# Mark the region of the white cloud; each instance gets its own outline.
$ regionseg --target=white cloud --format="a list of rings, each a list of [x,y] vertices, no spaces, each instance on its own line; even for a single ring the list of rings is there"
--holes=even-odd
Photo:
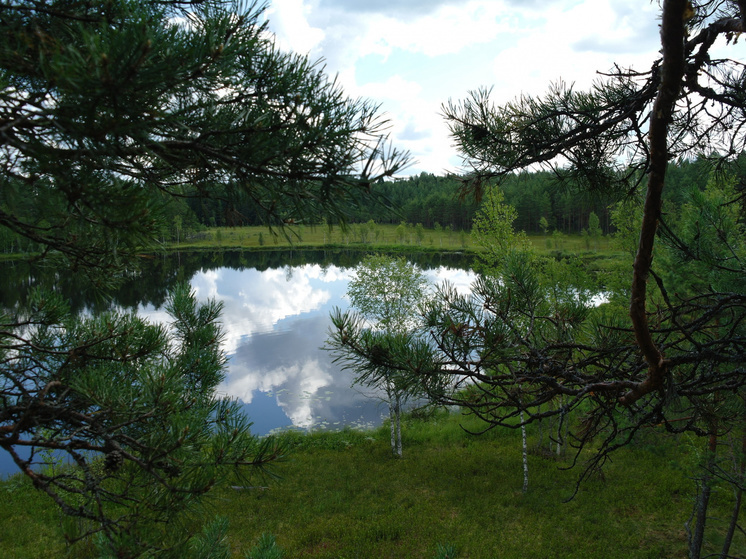
[[[436,10],[444,5],[458,4],[460,0],[377,0],[374,2],[368,2],[344,0],[319,0],[318,4],[320,7],[347,12],[357,12],[361,14],[369,14],[373,13],[386,14],[395,14],[399,17],[407,19],[429,13]]]
[[[547,11],[547,24],[526,31],[512,47],[503,50],[495,56],[492,63],[494,100],[499,103],[506,102],[523,94],[541,95],[547,91],[550,84],[561,80],[568,85],[574,84],[576,88],[588,88],[600,77],[598,73],[610,70],[615,61],[626,67],[635,66],[641,70],[649,66],[654,58],[649,51],[639,52],[646,43],[638,37],[639,30],[630,24],[628,16],[620,19],[609,2],[600,1],[580,3],[568,9],[558,6]],[[643,14],[638,14],[637,25],[655,22],[655,13],[650,11],[648,2],[638,6]],[[654,55],[658,37],[654,34],[647,43]],[[590,47],[602,43],[606,45],[606,50]]]
[[[286,50],[290,50],[304,55],[310,53],[323,41],[325,34],[323,30],[312,26],[307,22],[307,17],[310,7],[304,5],[304,0],[274,0],[266,13],[272,23],[272,28],[278,39],[278,46]]]
[[[285,269],[276,269],[259,272],[255,270],[243,271],[228,269],[201,271],[192,278],[191,284],[199,300],[203,301],[209,298],[223,303],[222,325],[225,336],[224,350],[228,353],[233,353],[240,344],[242,339],[258,332],[271,330],[276,323],[285,318],[298,315],[320,307],[330,299],[330,293],[326,290],[313,288],[310,283],[311,279],[320,275],[320,265],[308,265],[302,267],[294,268],[292,274],[288,275]]]
[[[394,75],[389,77],[383,82],[372,82],[356,87],[361,94],[366,95],[373,99],[393,99],[403,104],[407,103],[411,104],[417,101],[422,91],[422,86],[416,82],[407,80],[400,75]]]
[[[471,292],[471,286],[476,277],[474,272],[460,269],[443,267],[426,271],[427,278],[434,284],[440,284],[447,282],[455,288],[460,294],[466,294]]]
[[[433,57],[458,52],[470,45],[487,43],[495,39],[505,27],[501,22],[503,13],[499,3],[480,1],[457,6],[445,6],[433,13],[408,21],[392,16],[375,16],[369,19],[359,49],[361,55],[376,53],[388,56],[396,49],[408,52],[422,53]]]
[[[452,168],[457,158],[439,109],[450,99],[464,99],[471,89],[494,86],[494,100],[505,103],[524,93],[536,95],[546,92],[550,83],[560,80],[586,89],[598,76],[597,71],[608,71],[614,63],[646,71],[658,54],[658,5],[648,0],[562,0],[539,2],[508,0],[435,1],[415,0],[383,0],[379,2],[356,2],[345,0],[275,0],[270,11],[270,28],[278,34],[281,44],[290,45],[301,53],[310,52],[312,58],[325,58],[328,73],[336,76],[350,97],[363,96],[379,102],[392,123],[391,135],[397,147],[409,149],[420,162],[410,168],[409,173],[430,172],[439,173]]]

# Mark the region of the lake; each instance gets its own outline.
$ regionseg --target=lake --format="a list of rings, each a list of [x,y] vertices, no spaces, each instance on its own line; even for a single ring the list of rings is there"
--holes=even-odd
[[[24,303],[26,290],[33,285],[53,285],[64,294],[76,312],[97,313],[113,306],[131,310],[153,321],[168,321],[163,307],[169,289],[179,281],[189,281],[201,302],[211,298],[224,303],[222,319],[228,363],[225,380],[218,388],[219,393],[241,400],[246,413],[253,422],[252,433],[264,435],[281,428],[326,429],[346,426],[372,427],[380,424],[388,409],[374,395],[352,387],[353,373],[334,364],[332,355],[322,349],[330,326],[329,314],[334,307],[347,308],[348,302],[344,296],[352,271],[366,253],[358,251],[315,251],[218,252],[180,253],[152,258],[138,275],[129,279],[107,301],[92,296],[78,277],[22,262],[0,263],[0,305],[6,308]],[[475,276],[469,269],[470,260],[463,255],[426,253],[407,257],[422,268],[433,283],[446,280],[466,290]],[[0,453],[0,472],[7,471],[6,453]]]

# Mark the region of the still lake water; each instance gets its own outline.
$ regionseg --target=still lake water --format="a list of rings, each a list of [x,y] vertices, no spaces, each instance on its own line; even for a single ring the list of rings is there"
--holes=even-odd
[[[224,303],[223,324],[228,365],[226,378],[217,391],[242,400],[247,414],[254,423],[252,431],[260,436],[278,428],[337,428],[347,425],[366,427],[380,424],[383,409],[378,400],[351,386],[353,373],[334,364],[332,354],[322,349],[330,326],[329,314],[334,307],[347,308],[348,302],[344,297],[353,267],[309,262],[262,269],[252,267],[234,268],[224,266],[199,269],[189,280],[199,300],[215,299]],[[449,281],[466,289],[473,279],[471,271],[442,265],[424,269],[432,282]],[[167,320],[163,310],[150,304],[138,305],[138,313],[153,320]]]
[[[281,428],[332,429],[348,425],[366,427],[378,426],[387,410],[374,395],[351,387],[353,373],[334,364],[332,355],[321,348],[327,338],[330,322],[329,315],[334,307],[348,308],[344,294],[355,266],[365,253],[354,251],[275,251],[261,252],[181,253],[153,259],[137,277],[128,281],[113,295],[113,304],[155,321],[168,321],[163,307],[169,288],[179,281],[188,281],[201,301],[212,298],[225,304],[222,319],[228,363],[225,381],[217,388],[220,393],[239,399],[253,424],[252,432],[261,436]],[[52,270],[32,267],[25,263],[3,263],[0,267],[0,305],[7,307],[22,303],[29,285],[55,285],[68,299],[76,312],[93,313],[109,308],[112,303],[91,297],[74,276],[62,276]],[[409,257],[422,268],[433,283],[447,280],[461,289],[467,290],[474,277],[467,257],[450,254],[423,254]],[[6,463],[7,454],[0,451],[0,472],[14,471],[15,466]]]

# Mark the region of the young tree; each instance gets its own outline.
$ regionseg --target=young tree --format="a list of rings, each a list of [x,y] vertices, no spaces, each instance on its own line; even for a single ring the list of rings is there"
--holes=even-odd
[[[490,103],[488,91],[480,90],[461,103],[449,103],[444,109],[452,133],[474,173],[471,186],[479,192],[488,178],[498,178],[532,164],[552,167],[559,176],[586,190],[601,189],[625,194],[639,188],[647,180],[629,299],[630,326],[648,371],[642,377],[634,361],[616,372],[607,384],[593,389],[613,396],[620,406],[664,413],[663,401],[672,388],[680,395],[681,390],[715,392],[727,386],[742,384],[733,377],[744,354],[737,328],[711,345],[694,342],[690,332],[718,323],[734,312],[739,316],[746,310],[737,291],[700,292],[686,299],[672,300],[659,272],[654,271],[652,256],[657,233],[670,244],[685,246],[661,208],[667,161],[711,149],[720,163],[742,152],[746,138],[743,126],[743,64],[735,60],[709,57],[709,50],[720,36],[729,44],[743,29],[744,7],[742,2],[667,0],[662,3],[661,56],[646,74],[616,68],[589,92],[579,92],[556,84],[544,99],[524,98],[497,108]],[[674,344],[670,330],[653,331],[648,316],[648,279],[652,276],[664,300],[663,308],[653,309],[657,317],[662,311],[679,338]],[[685,376],[692,385],[681,384],[681,377],[671,374],[680,365],[707,362],[731,363],[714,379],[705,375]],[[743,268],[738,259],[727,265],[719,264],[718,273]],[[702,259],[704,254],[688,251],[689,258]],[[665,356],[661,348],[667,347],[671,354]]]
[[[418,245],[422,245],[422,243],[425,237],[425,233],[423,224],[418,222],[415,226],[414,230]]]
[[[406,223],[402,221],[396,228],[395,232],[396,238],[399,243],[404,243],[407,238],[407,230]]]
[[[581,478],[603,463],[611,451],[629,442],[643,425],[661,425],[674,434],[689,431],[709,438],[743,423],[740,406],[722,404],[741,401],[746,383],[746,297],[742,192],[733,192],[713,205],[697,202],[689,215],[662,211],[668,161],[708,153],[717,171],[739,156],[746,146],[744,119],[746,80],[743,61],[711,55],[713,44],[734,45],[746,22],[746,5],[739,0],[661,1],[661,55],[646,73],[614,67],[588,91],[578,91],[559,82],[543,98],[523,97],[501,106],[492,105],[488,89],[474,92],[463,102],[450,102],[442,109],[470,171],[466,188],[480,196],[488,185],[527,167],[548,166],[568,187],[614,194],[620,199],[643,195],[636,238],[632,277],[623,293],[627,300],[628,317],[607,305],[590,312],[567,297],[565,313],[526,312],[526,301],[539,310],[546,296],[541,288],[534,299],[536,279],[519,265],[512,267],[516,283],[511,289],[483,278],[471,302],[451,293],[440,293],[442,312],[433,313],[429,324],[433,339],[387,355],[387,365],[421,375],[464,374],[474,380],[483,397],[484,415],[493,425],[512,425],[521,408],[527,413],[525,422],[582,407],[586,412],[575,434],[578,449],[600,436],[600,447]],[[514,324],[531,324],[534,337],[516,335]],[[548,410],[539,406],[561,396],[566,400],[561,409]],[[727,210],[738,213],[738,219],[717,221]],[[700,556],[701,542],[692,542],[690,557]],[[686,274],[686,284],[679,284],[672,273]],[[519,365],[511,370],[504,361],[510,358]]]
[[[568,332],[582,325],[591,300],[591,284],[580,263],[569,257],[560,261],[537,255],[524,232],[516,232],[513,225],[517,215],[516,209],[505,203],[502,192],[495,187],[490,187],[485,194],[479,210],[475,216],[472,237],[482,250],[479,254],[480,265],[477,269],[489,282],[485,284],[475,283],[473,287],[475,297],[455,304],[462,309],[464,304],[483,304],[485,313],[476,313],[470,318],[476,328],[482,328],[481,321],[489,321],[488,314],[498,314],[489,302],[480,302],[481,298],[507,297],[512,300],[506,311],[502,311],[501,319],[511,323],[516,350],[504,350],[500,358],[482,361],[482,367],[495,367],[495,376],[499,377],[499,369],[506,370],[517,376],[523,366],[521,362],[529,358],[526,353],[554,343],[562,345],[568,338]],[[528,491],[528,473],[526,415],[519,396],[516,401],[522,440],[524,480],[523,491]],[[445,381],[460,386],[470,375],[469,368],[454,364]],[[454,402],[461,400],[461,407],[475,411],[482,405],[472,406],[475,402],[468,390],[465,397],[457,391],[448,397]],[[433,304],[429,309],[428,324],[438,323],[440,314],[447,312],[448,305]],[[559,421],[556,438],[558,455],[564,447],[562,431],[564,421]],[[553,332],[540,327],[546,316],[551,316],[557,329]],[[443,301],[450,301],[455,294],[445,291]],[[487,383],[481,383],[486,393],[495,390]],[[496,285],[499,289],[488,296],[485,288],[492,290]],[[561,410],[556,401],[547,402]],[[432,335],[433,340],[441,339],[440,335]],[[523,390],[519,384],[517,393]],[[544,329],[538,337],[534,335]]]
[[[30,242],[51,265],[72,267],[102,290],[137,270],[138,254],[156,244],[158,234],[172,225],[163,209],[174,198],[215,195],[225,199],[226,208],[249,202],[271,227],[302,222],[306,217],[344,219],[351,204],[362,197],[375,196],[375,181],[398,172],[409,158],[387,146],[384,121],[370,101],[350,99],[307,58],[278,52],[260,20],[264,6],[251,2],[211,0],[174,0],[85,2],[20,0],[0,2],[0,123],[0,228]],[[147,552],[184,557],[197,520],[192,515],[202,496],[233,471],[245,475],[245,466],[261,466],[278,454],[271,441],[257,442],[236,406],[213,396],[223,370],[217,304],[198,307],[185,286],[174,292],[169,309],[175,321],[169,330],[117,312],[92,318],[74,317],[55,293],[35,290],[29,306],[0,312],[0,445],[37,487],[47,492],[66,514],[83,520],[73,539],[99,533],[102,553],[127,557]],[[47,474],[35,468],[44,449],[67,455],[75,466]]]
[[[477,255],[485,268],[489,270],[500,264],[512,251],[530,251],[530,242],[524,232],[516,232],[513,226],[517,216],[515,208],[505,203],[502,191],[495,187],[489,187],[486,192],[479,209],[474,218],[471,234],[475,244],[483,250]]]
[[[588,224],[587,233],[589,238],[593,240],[594,246],[596,248],[598,248],[598,240],[602,234],[600,224],[600,220],[595,212],[590,212],[588,220]]]
[[[543,234],[545,235],[548,233],[549,225],[548,221],[545,216],[542,216],[539,221],[539,226]]]
[[[350,281],[347,292],[353,312],[342,313],[338,308],[331,315],[333,325],[327,345],[345,365],[356,372],[355,384],[384,390],[390,413],[392,452],[397,456],[402,456],[401,427],[401,416],[402,406],[408,398],[420,394],[412,380],[381,364],[375,355],[361,364],[354,351],[350,350],[340,332],[345,329],[340,325],[355,325],[358,336],[375,351],[383,354],[386,350],[385,346],[393,339],[400,343],[416,332],[419,325],[419,307],[425,303],[428,297],[428,280],[419,268],[402,257],[395,258],[383,255],[368,255],[355,270],[355,275]]]

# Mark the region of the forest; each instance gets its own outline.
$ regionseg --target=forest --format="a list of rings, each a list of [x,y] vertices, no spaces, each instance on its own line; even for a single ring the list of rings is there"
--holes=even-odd
[[[469,230],[479,205],[473,198],[460,196],[465,177],[454,176],[439,176],[423,173],[419,175],[378,182],[374,187],[375,197],[362,200],[348,209],[348,223],[364,223],[371,219],[380,224],[397,224],[403,221],[413,225],[420,223],[426,228],[449,227],[454,231]],[[588,227],[588,218],[592,211],[598,216],[604,235],[613,232],[610,217],[610,208],[616,198],[599,192],[585,192],[579,197],[577,186],[549,172],[537,171],[518,174],[505,178],[500,184],[507,203],[517,209],[516,228],[527,233],[544,233],[556,230],[566,234],[579,234]],[[179,214],[184,227],[219,226],[262,225],[261,221],[248,202],[243,206],[227,203],[220,200],[192,197],[172,209],[174,218]],[[669,188],[666,194],[672,203],[680,203],[685,192],[693,185],[703,190],[708,180],[711,169],[704,156],[700,159],[680,161],[669,168]],[[746,154],[741,160],[731,164],[730,168],[746,167]],[[547,219],[547,230],[542,229],[541,218]]]
[[[479,203],[472,198],[460,196],[466,177],[422,174],[378,182],[375,187],[376,196],[361,200],[347,209],[345,224],[366,223],[371,219],[378,224],[422,224],[425,228],[458,231],[470,231]],[[512,175],[499,182],[506,202],[517,210],[514,227],[529,234],[544,234],[556,232],[576,236],[588,230],[591,213],[597,215],[601,233],[607,235],[615,232],[610,214],[617,197],[599,192],[582,191],[562,177],[545,170]],[[193,193],[186,197],[167,200],[162,209],[163,217],[158,235],[164,241],[181,241],[197,234],[206,227],[233,227],[265,224],[247,199],[243,205],[217,196],[201,197]],[[679,207],[690,188],[704,189],[712,173],[711,161],[704,155],[691,159],[685,159],[671,164],[668,170],[666,197],[669,207]],[[0,231],[0,251],[4,253],[34,251],[34,242],[3,227]],[[719,171],[741,176],[746,172],[746,154],[720,167]],[[300,224],[320,225],[306,221]]]
[[[558,81],[543,94],[497,104],[487,86],[443,102],[441,113],[465,169],[458,177],[404,176],[413,155],[392,145],[387,117],[373,100],[348,97],[319,61],[278,48],[265,23],[267,4],[238,0],[14,0],[0,3],[0,248],[44,265],[16,286],[7,284],[0,316],[0,445],[20,474],[6,489],[28,491],[57,512],[57,538],[77,556],[211,558],[252,551],[231,549],[228,521],[208,512],[225,494],[249,488],[295,448],[287,438],[255,436],[239,402],[216,392],[227,375],[221,300],[200,298],[181,273],[197,265],[164,265],[152,272],[169,284],[151,298],[162,304],[164,324],[123,309],[76,313],[82,302],[59,289],[57,272],[72,272],[71,290],[88,291],[109,302],[127,302],[136,291],[143,262],[206,227],[258,224],[292,235],[295,227],[373,222],[462,232],[478,245],[475,281],[467,294],[446,283],[427,290],[404,261],[396,275],[385,261],[362,259],[351,294],[352,309],[331,312],[328,347],[362,384],[382,387],[390,398],[393,454],[402,456],[401,402],[412,396],[472,415],[479,433],[518,433],[524,477],[523,490],[488,487],[517,501],[532,492],[528,464],[530,429],[567,451],[576,476],[572,498],[605,474],[616,456],[641,457],[646,443],[655,457],[691,442],[688,501],[679,501],[680,487],[664,496],[692,513],[688,520],[651,526],[645,536],[662,529],[690,558],[743,556],[743,494],[746,487],[746,172],[746,72],[737,44],[746,27],[744,0],[663,0],[658,4],[660,45],[645,72],[614,64],[584,91]],[[582,259],[535,249],[527,233],[613,234],[621,247],[600,286]],[[407,513],[419,498],[406,498],[388,526],[375,526],[366,541],[400,544]],[[294,556],[319,552],[341,535],[331,519],[328,531],[298,541]],[[630,517],[651,504],[644,484],[631,488]],[[681,461],[661,461],[638,477],[664,479]],[[390,280],[409,276],[414,297],[406,298]],[[491,465],[460,471],[467,484]],[[585,530],[593,530],[597,518],[587,511],[579,516]],[[296,519],[284,518],[272,528],[281,536]],[[436,512],[460,527],[458,511]],[[388,455],[383,470],[406,463]],[[519,528],[532,527],[531,506]],[[732,56],[714,56],[716,42]],[[534,542],[523,533],[523,551]]]

